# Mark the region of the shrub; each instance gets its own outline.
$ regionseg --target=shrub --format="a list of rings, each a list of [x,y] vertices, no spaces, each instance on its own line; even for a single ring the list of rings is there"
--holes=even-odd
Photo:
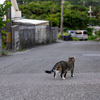
[[[98,36],[100,36],[100,30],[98,30],[97,33]]]
[[[72,40],[75,41],[79,41],[79,39],[75,37],[72,37]]]
[[[69,33],[68,32],[64,32],[63,35],[69,35]]]
[[[64,31],[63,35],[69,35],[69,33],[65,32]],[[60,37],[61,33],[58,34],[58,39],[60,39]]]
[[[4,0],[6,1],[2,4],[0,4],[0,30],[2,34],[3,32],[2,39],[2,47],[5,48],[6,48],[6,44],[5,46],[3,39],[4,40],[7,38],[5,36],[6,32],[2,30],[1,29],[6,26],[6,23],[10,22],[10,19],[6,20],[8,21],[3,21],[4,19],[4,15],[7,15],[9,11],[8,7],[9,8],[10,8],[12,4],[7,0]],[[4,54],[4,53],[5,52],[1,53]]]
[[[62,34],[58,33],[58,39],[60,39],[60,35]]]
[[[93,28],[86,28],[87,32],[89,36],[92,36],[93,30]]]
[[[6,51],[3,50],[2,53],[2,55],[7,55]]]
[[[94,35],[90,36],[89,35],[88,40],[94,40],[99,37],[98,35],[92,36]]]

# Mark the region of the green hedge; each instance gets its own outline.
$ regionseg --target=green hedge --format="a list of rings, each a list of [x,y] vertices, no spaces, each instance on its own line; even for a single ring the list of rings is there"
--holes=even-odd
[[[100,37],[100,36],[97,35],[93,36],[94,35],[90,36],[89,35],[88,40],[94,40],[99,37]]]

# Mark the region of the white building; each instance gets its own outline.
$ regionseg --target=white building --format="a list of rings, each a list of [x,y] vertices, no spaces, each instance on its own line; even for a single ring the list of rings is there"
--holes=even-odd
[[[11,17],[12,19],[17,17],[21,17],[21,11],[19,11],[18,5],[16,0],[11,0],[12,5],[11,8]],[[5,0],[0,0],[0,4],[3,4]]]
[[[22,19],[21,12],[22,11],[19,11],[18,5],[16,0],[11,0],[12,5],[11,8],[11,17],[13,22],[27,23],[28,23],[36,25],[42,25],[40,24],[45,25],[49,25],[49,21],[39,20],[26,19]],[[0,4],[3,4],[5,0],[0,0]],[[6,16],[4,16],[5,19],[3,20],[6,20]]]

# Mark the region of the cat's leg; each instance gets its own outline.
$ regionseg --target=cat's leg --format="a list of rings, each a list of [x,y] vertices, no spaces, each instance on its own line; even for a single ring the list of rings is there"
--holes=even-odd
[[[62,79],[62,72],[60,75]]]
[[[64,74],[62,75],[62,79],[65,79]]]
[[[54,72],[54,80],[56,78],[57,74],[58,73],[60,72],[56,70]]]
[[[71,77],[74,77],[73,73],[74,71],[75,70],[71,70]]]
[[[66,78],[67,74],[67,70],[64,75],[64,78]]]
[[[54,79],[56,79],[56,71],[54,71]]]
[[[65,79],[63,71],[61,74],[61,78],[64,79]]]

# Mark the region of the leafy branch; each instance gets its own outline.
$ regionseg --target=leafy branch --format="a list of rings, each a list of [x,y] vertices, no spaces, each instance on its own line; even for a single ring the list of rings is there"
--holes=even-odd
[[[5,34],[7,33],[1,29],[6,26],[6,23],[10,22],[9,18],[7,21],[4,21],[4,16],[8,14],[9,10],[8,8],[10,8],[12,4],[7,0],[4,0],[6,1],[2,4],[0,4],[0,29],[2,34],[3,32],[2,39],[6,39]],[[5,46],[3,40],[2,42],[2,46],[4,49]]]

